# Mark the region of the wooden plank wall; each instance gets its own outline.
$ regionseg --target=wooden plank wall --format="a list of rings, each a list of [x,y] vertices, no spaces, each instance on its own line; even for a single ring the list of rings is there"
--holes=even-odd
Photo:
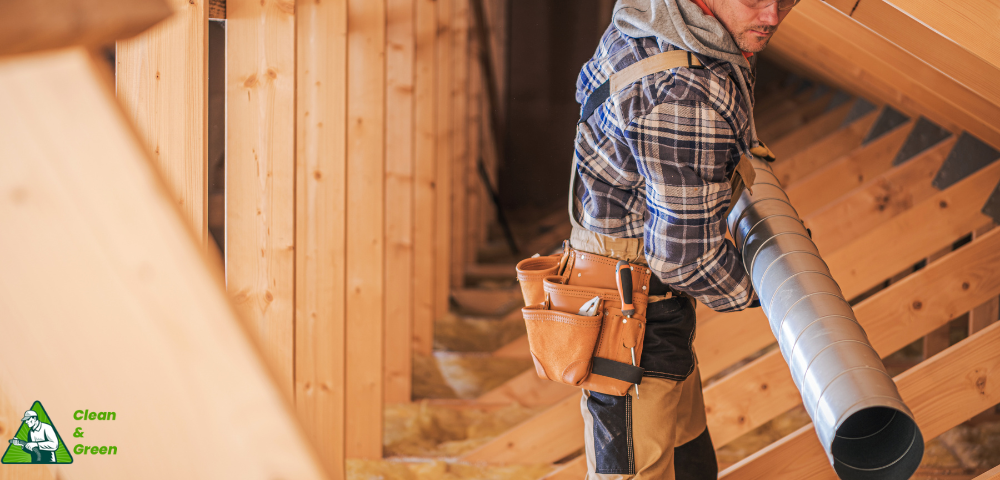
[[[476,164],[483,157],[494,178],[498,164],[496,128],[487,117],[492,109],[503,110],[487,93],[486,81],[469,0],[347,0],[331,2],[177,0],[173,19],[118,46],[118,86],[121,97],[202,245],[206,242],[206,134],[207,18],[226,18],[226,283],[232,302],[286,398],[293,402],[306,433],[330,472],[343,473],[348,458],[381,458],[383,403],[411,401],[412,354],[431,354],[434,321],[449,312],[451,291],[464,283],[464,272],[484,240],[492,208]],[[506,0],[485,1],[494,83],[503,89]]]
[[[208,170],[207,153],[208,40],[207,23],[208,8],[206,0],[173,0],[170,5],[176,10],[172,17],[133,39],[116,42],[116,78],[117,96],[141,136],[169,187],[173,198],[180,208],[202,244],[207,246],[209,239],[207,217]]]

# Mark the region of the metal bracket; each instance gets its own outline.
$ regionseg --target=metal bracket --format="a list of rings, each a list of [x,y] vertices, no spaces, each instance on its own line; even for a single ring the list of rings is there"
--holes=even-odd
[[[944,190],[971,175],[1000,158],[1000,152],[967,132],[963,132],[945,160],[932,183],[934,187],[940,190]]]
[[[952,133],[922,116],[918,119],[913,129],[894,159],[892,165],[897,166],[906,162],[927,150],[933,146],[946,139],[951,137]]]

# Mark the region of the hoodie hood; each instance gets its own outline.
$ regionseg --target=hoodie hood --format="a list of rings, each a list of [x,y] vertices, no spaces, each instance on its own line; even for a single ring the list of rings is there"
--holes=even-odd
[[[751,96],[743,70],[751,70],[751,65],[723,25],[715,18],[706,14],[692,0],[617,0],[614,11],[613,24],[622,33],[632,38],[655,37],[659,40],[703,56],[728,62],[732,64],[738,85],[747,103],[752,141],[751,147],[757,146],[758,142],[754,123]]]

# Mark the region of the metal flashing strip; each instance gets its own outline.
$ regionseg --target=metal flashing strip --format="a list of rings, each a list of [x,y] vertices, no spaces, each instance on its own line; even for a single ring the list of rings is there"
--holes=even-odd
[[[851,109],[844,120],[841,126],[846,126],[874,111],[878,107],[865,99],[859,97],[855,102]]]
[[[932,183],[935,188],[943,190],[973,174],[1000,158],[1000,152],[967,132],[962,132],[954,146],[943,163],[941,168],[937,173]]]
[[[911,118],[906,115],[896,110],[890,106],[886,105],[870,129],[863,142],[862,146],[866,145],[907,122]]]
[[[902,164],[915,157],[933,146],[950,137],[952,133],[922,116],[918,119],[913,129],[894,159],[892,165],[897,166]]]

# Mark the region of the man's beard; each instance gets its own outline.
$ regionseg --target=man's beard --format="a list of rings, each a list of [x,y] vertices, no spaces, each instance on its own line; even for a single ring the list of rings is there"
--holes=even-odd
[[[734,37],[735,42],[742,51],[752,53],[758,53],[764,49],[768,44],[777,28],[776,26],[760,25],[762,26],[750,26],[739,35]],[[756,34],[751,32],[751,30],[772,34],[763,39],[762,44],[755,41],[760,37]]]

